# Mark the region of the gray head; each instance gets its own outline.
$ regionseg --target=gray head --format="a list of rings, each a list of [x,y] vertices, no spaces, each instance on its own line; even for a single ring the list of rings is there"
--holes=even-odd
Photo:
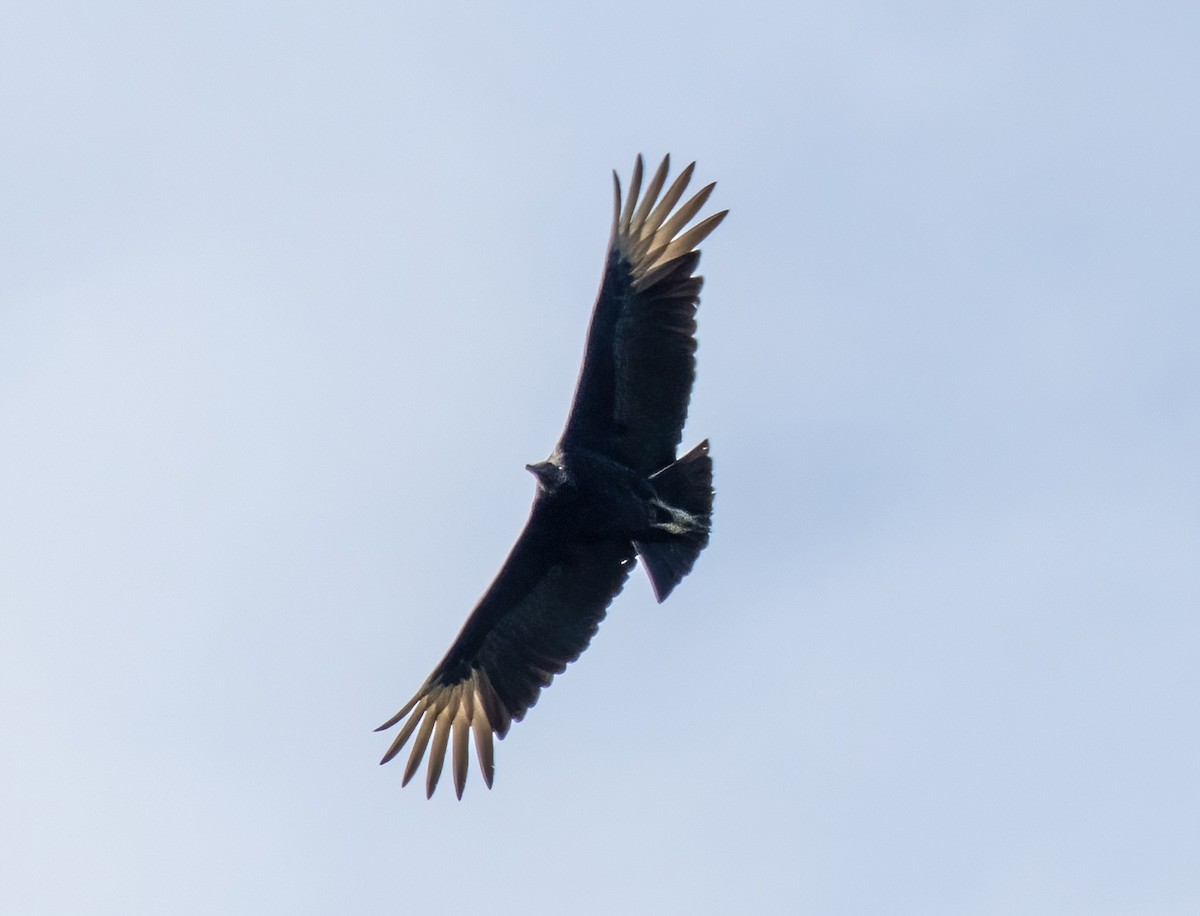
[[[525,468],[537,478],[539,489],[552,493],[556,491],[570,480],[570,476],[564,467],[556,462],[553,457],[533,464],[527,464]]]

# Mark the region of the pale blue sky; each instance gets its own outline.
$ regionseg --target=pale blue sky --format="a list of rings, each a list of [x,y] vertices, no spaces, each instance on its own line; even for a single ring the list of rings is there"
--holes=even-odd
[[[1200,142],[1200,9],[1193,3],[912,3],[498,5],[14,2],[0,10],[0,750],[0,910],[26,914],[427,912],[458,905],[494,912],[920,914],[1194,914],[1200,906]],[[718,491],[714,538],[695,571],[661,608],[639,571],[588,650],[498,747],[495,790],[471,773],[464,801],[400,786],[400,766],[375,766],[389,739],[371,733],[425,679],[498,567],[527,514],[534,484],[522,464],[546,456],[566,415],[609,229],[611,168],[627,176],[636,153],[691,161],[732,215],[704,247],[698,383],[685,444],[711,438]]]

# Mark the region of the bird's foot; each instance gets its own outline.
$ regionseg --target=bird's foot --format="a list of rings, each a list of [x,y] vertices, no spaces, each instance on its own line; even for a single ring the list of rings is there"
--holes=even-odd
[[[673,535],[684,536],[708,529],[708,524],[706,519],[692,514],[680,508],[672,506],[655,498],[651,503],[661,516],[652,522],[652,527]]]

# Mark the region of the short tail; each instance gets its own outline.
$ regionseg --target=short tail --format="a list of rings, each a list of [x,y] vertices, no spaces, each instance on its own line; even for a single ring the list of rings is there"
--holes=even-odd
[[[662,535],[661,539],[635,541],[634,545],[645,566],[657,599],[661,603],[690,571],[709,539],[714,491],[712,487],[712,461],[709,455],[709,442],[705,440],[673,463],[650,477],[661,501],[655,505],[662,513],[661,520],[654,525]]]

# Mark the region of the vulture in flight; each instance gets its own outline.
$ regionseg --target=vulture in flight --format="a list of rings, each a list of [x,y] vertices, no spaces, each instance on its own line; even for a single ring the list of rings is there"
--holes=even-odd
[[[665,158],[643,190],[643,162],[638,156],[624,203],[617,174],[612,232],[574,399],[561,437],[548,459],[526,466],[537,480],[530,518],[501,569],[446,654],[410,701],[377,731],[404,723],[380,763],[391,761],[415,735],[403,777],[406,786],[429,751],[426,796],[435,790],[449,749],[456,794],[462,796],[468,768],[468,735],[472,732],[482,778],[490,788],[494,772],[493,735],[503,738],[514,721],[520,721],[547,685],[584,651],[639,558],[661,603],[690,571],[709,538],[712,503],[712,467],[707,440],[677,457],[695,374],[695,315],[703,279],[695,274],[701,254],[696,248],[720,223],[728,211],[716,213],[685,229],[711,196],[711,183],[680,205],[695,167],[689,164],[668,187],[669,157]]]

